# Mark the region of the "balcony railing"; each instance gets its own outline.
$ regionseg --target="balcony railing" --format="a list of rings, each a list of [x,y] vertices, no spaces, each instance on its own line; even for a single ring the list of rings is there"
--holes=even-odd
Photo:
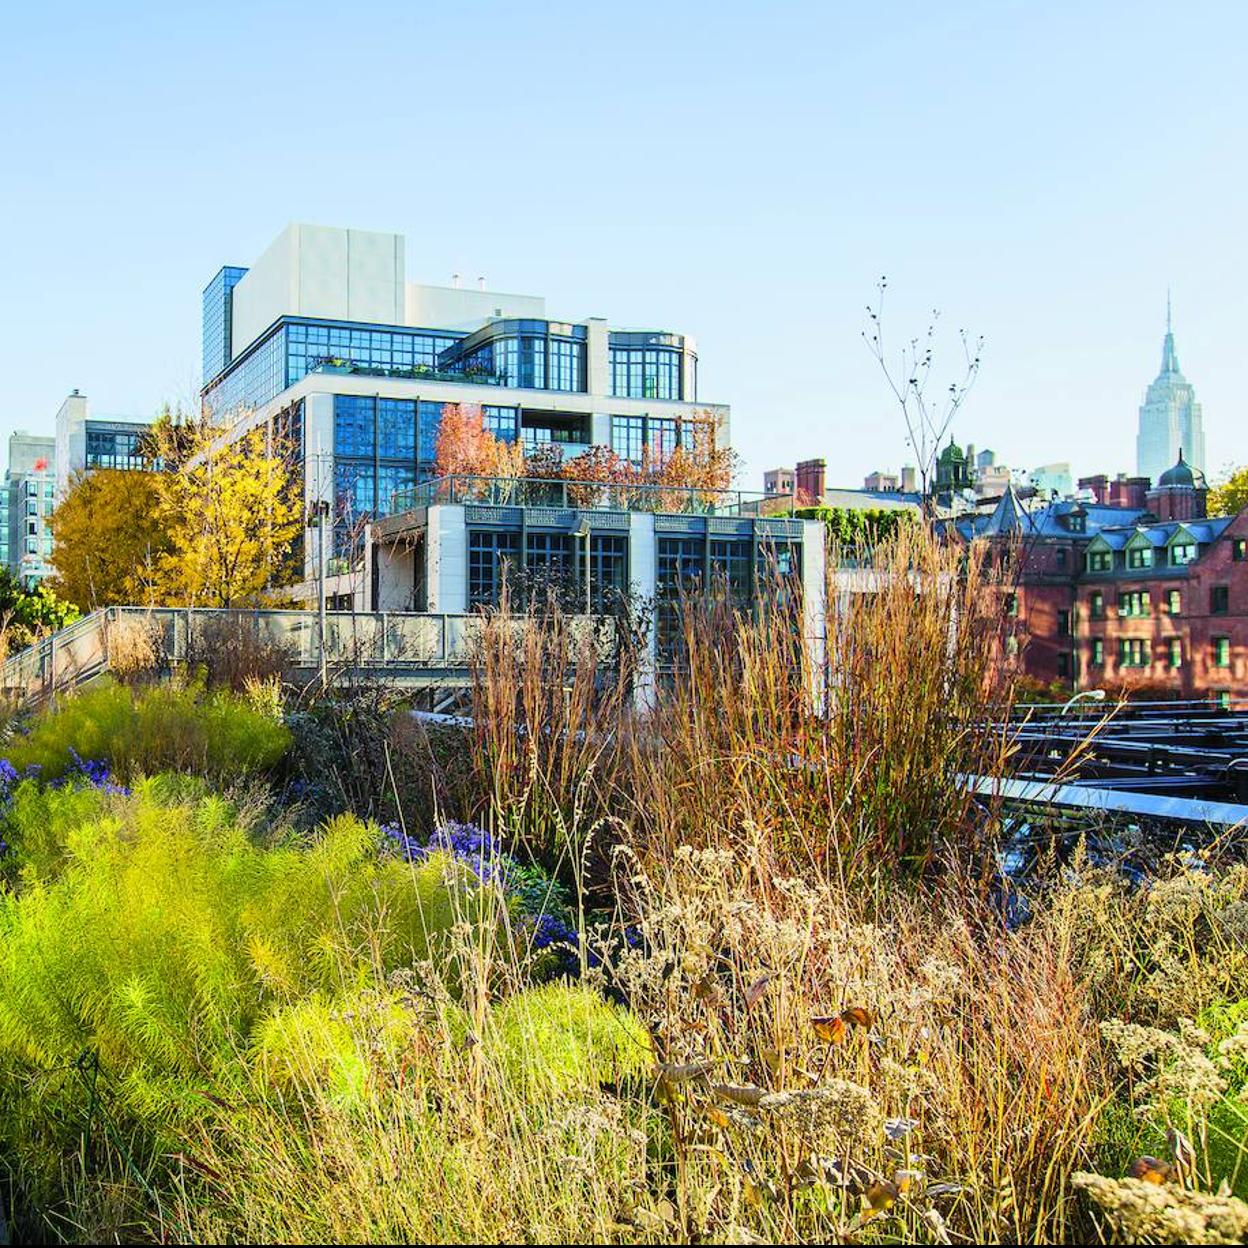
[[[457,504],[472,503],[498,506],[745,517],[765,514],[760,506],[766,497],[760,493],[735,490],[698,489],[663,485],[520,477],[515,478],[460,474],[437,478],[393,493],[390,515],[436,504]]]
[[[335,357],[326,357],[314,361],[309,368],[309,373],[327,373],[403,379],[437,381],[498,386],[505,386],[509,383],[504,375],[479,370],[463,371],[441,369],[426,365],[419,365],[409,368],[366,365]]]

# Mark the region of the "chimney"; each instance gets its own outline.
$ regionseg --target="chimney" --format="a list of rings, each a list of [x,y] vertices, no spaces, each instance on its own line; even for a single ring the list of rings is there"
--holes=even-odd
[[[1078,489],[1082,491],[1086,489],[1092,493],[1094,501],[1099,505],[1106,505],[1109,492],[1109,482],[1106,474],[1099,474],[1078,479]]]
[[[485,280],[484,276],[479,276],[477,280],[478,280],[478,286],[480,291],[485,291]]]
[[[813,459],[798,463],[795,472],[795,487],[797,493],[808,495],[818,502],[821,502],[825,493],[826,475],[826,461],[822,459]]]
[[[460,288],[460,274],[456,272],[452,274],[452,286],[456,289]]]

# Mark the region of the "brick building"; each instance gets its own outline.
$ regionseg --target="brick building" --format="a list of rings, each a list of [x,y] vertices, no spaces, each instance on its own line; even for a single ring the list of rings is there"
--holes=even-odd
[[[962,541],[980,538],[1016,551],[1016,571],[1008,605],[1018,621],[1010,651],[1025,674],[1040,681],[1068,683],[1073,689],[1136,687],[1164,696],[1238,698],[1248,693],[1248,508],[1231,517],[1206,517],[1206,480],[1181,459],[1162,475],[1154,488],[1132,478],[1130,489],[1093,488],[1093,502],[1065,501],[1027,507],[1011,487],[990,516],[967,516],[952,524]]]

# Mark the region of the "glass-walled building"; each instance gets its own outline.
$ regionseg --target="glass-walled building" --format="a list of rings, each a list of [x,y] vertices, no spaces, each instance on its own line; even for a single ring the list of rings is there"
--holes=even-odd
[[[72,480],[77,474],[103,469],[138,471],[149,470],[152,465],[143,453],[143,441],[153,422],[127,417],[91,415],[88,397],[75,390],[62,404],[55,419],[55,493],[58,500],[67,493]]]
[[[532,453],[553,448],[567,461],[595,446],[608,446],[633,463],[659,463],[679,445],[692,446],[696,429],[708,429],[719,446],[729,441],[729,408],[703,402],[698,394],[696,345],[678,333],[614,328],[598,317],[569,322],[550,317],[542,297],[496,292],[484,285],[426,286],[406,281],[404,238],[399,235],[291,224],[251,267],[224,266],[204,290],[204,407],[216,422],[241,430],[297,410],[305,495],[310,515],[322,500],[332,505],[332,547],[325,556],[335,575],[358,561],[362,528],[391,511],[395,496],[434,474],[439,423],[448,403],[479,406],[486,429]],[[319,570],[316,539],[306,542],[304,591],[310,593]]]

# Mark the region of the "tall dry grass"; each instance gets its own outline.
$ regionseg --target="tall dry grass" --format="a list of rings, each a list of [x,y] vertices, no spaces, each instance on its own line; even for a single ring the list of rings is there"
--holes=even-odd
[[[757,608],[741,611],[725,594],[688,595],[678,606],[673,671],[656,682],[648,704],[632,698],[646,660],[636,652],[611,673],[557,607],[537,618],[517,618],[504,606],[486,623],[473,699],[480,791],[519,829],[560,825],[575,846],[595,826],[663,858],[682,845],[726,846],[759,838],[773,864],[817,878],[853,883],[899,871],[922,873],[948,854],[981,850],[984,821],[974,814],[964,775],[1002,773],[1009,751],[1009,691],[1000,677],[999,656],[1007,621],[1000,591],[1002,567],[937,540],[921,526],[907,526],[875,551],[871,567],[842,573],[838,550],[829,552],[828,617],[814,628],[783,578],[763,572]]]

